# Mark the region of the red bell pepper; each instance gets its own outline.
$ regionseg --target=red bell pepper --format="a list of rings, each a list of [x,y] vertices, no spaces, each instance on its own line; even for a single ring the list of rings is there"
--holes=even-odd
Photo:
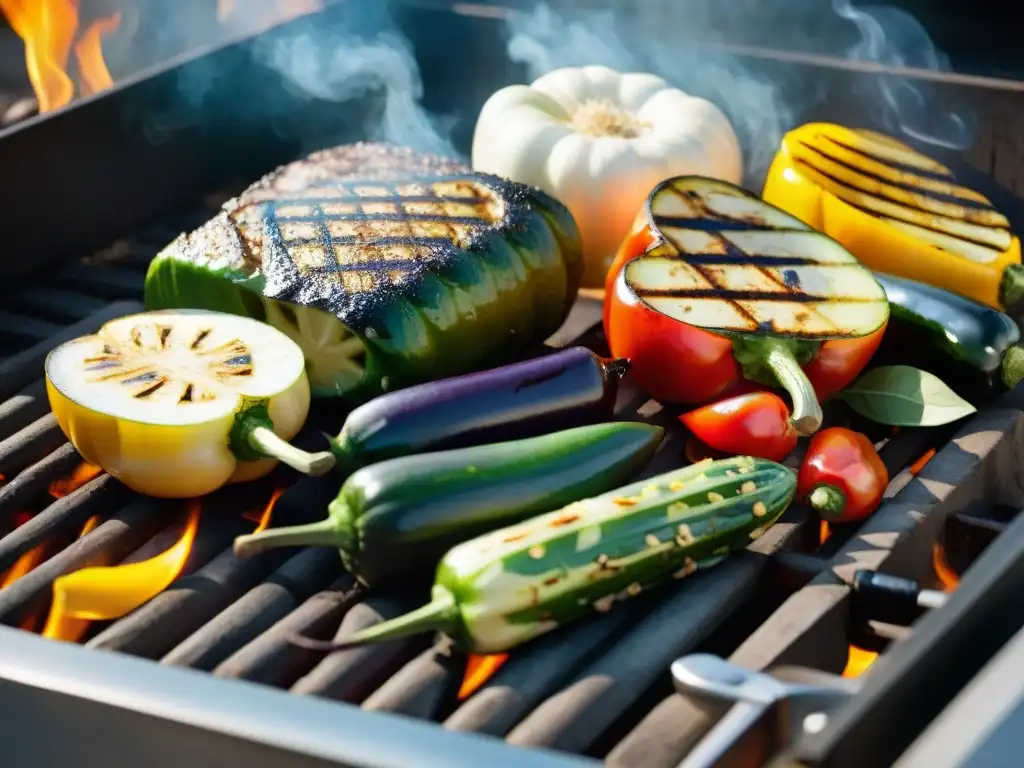
[[[604,310],[604,330],[613,355],[631,359],[631,373],[638,384],[656,400],[673,403],[702,403],[730,394],[742,379],[786,389],[793,403],[791,418],[799,434],[810,435],[821,426],[820,401],[853,382],[878,348],[888,322],[888,306],[882,286],[837,243],[735,186],[709,179],[684,177],[669,180],[656,187],[608,272]]]
[[[780,462],[793,451],[798,440],[798,435],[790,422],[788,409],[782,399],[769,392],[756,392],[720,401],[683,414],[680,419],[698,439],[713,449],[732,455],[747,455]]]
[[[826,521],[839,523],[855,521],[868,517],[880,504],[889,481],[887,469],[872,443],[865,435],[843,428],[835,427],[823,430],[813,436],[798,476],[797,496],[808,503]]]

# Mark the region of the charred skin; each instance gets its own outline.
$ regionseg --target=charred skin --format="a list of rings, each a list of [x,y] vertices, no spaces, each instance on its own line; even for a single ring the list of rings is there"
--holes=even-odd
[[[810,123],[787,133],[765,181],[764,199],[838,240],[869,268],[943,288],[996,308],[1007,307],[1024,295],[1020,244],[1006,216],[985,196],[965,186],[946,166],[890,137],[867,130],[855,130],[828,123]]]
[[[471,171],[452,161],[381,144],[359,144],[322,151],[274,172],[226,204],[218,216],[191,234],[182,235],[154,259],[146,279],[147,307],[197,307],[246,315],[270,323],[297,341],[303,349],[314,396],[341,398],[353,406],[383,392],[507,362],[525,349],[542,342],[561,325],[573,303],[582,270],[578,229],[564,206],[537,190]]]

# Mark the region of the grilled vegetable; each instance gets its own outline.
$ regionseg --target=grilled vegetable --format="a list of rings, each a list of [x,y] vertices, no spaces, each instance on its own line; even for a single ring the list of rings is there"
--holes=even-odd
[[[793,400],[792,420],[798,432],[807,435],[819,428],[822,417],[818,397],[826,397],[850,383],[871,357],[882,338],[889,313],[884,292],[872,276],[840,244],[735,186],[711,179],[684,177],[666,181],[655,188],[630,240],[625,243],[611,273],[605,303],[605,331],[613,354],[630,359],[632,376],[654,398],[669,402],[701,403],[723,395],[740,377],[785,388]]]
[[[789,505],[796,489],[795,473],[781,465],[747,456],[693,465],[606,493],[460,544],[446,554],[437,571],[431,602],[414,612],[358,632],[336,644],[294,639],[310,649],[330,650],[436,630],[450,634],[467,652],[500,653],[590,613],[609,611],[616,600],[625,600],[672,578],[682,578],[722,560],[726,554],[746,546],[771,526]]]
[[[781,461],[792,452],[798,442],[798,436],[789,420],[789,412],[781,398],[769,392],[755,392],[719,401],[683,414],[680,419],[697,438],[712,449],[728,454],[754,456],[775,461]]]
[[[384,145],[360,144],[327,150],[277,170],[228,203],[218,216],[191,234],[181,236],[154,259],[147,276],[145,297],[148,308],[195,307],[230,312],[265,320],[293,338],[303,350],[314,396],[339,397],[351,406],[384,392],[505,362],[547,338],[561,325],[575,298],[581,270],[579,235],[572,217],[560,203],[534,189],[471,171],[451,161]]]
[[[279,331],[250,319],[222,313],[186,310],[137,314],[109,321],[96,334],[71,340],[52,350],[45,362],[46,387],[51,408],[64,434],[86,461],[100,467],[132,489],[152,496],[178,498],[201,496],[229,483],[254,479],[270,473],[278,460],[312,475],[327,472],[335,464],[331,453],[308,454],[284,442],[298,432],[308,416],[310,396],[301,350]]]
[[[528,361],[485,371],[415,386],[378,397],[351,412],[332,447],[342,467],[351,470],[367,464],[409,454],[457,448],[491,442],[516,440],[610,419],[613,412],[619,380],[629,365],[624,360],[605,361],[584,347],[573,347]]]
[[[811,123],[787,133],[768,174],[763,191],[763,198],[836,239],[869,268],[942,287],[995,308],[1011,306],[1024,296],[1024,276],[1019,238],[1012,232],[1008,219],[983,195],[959,182],[949,168],[888,136],[865,130],[852,130],[833,124]]]
[[[889,481],[887,469],[870,440],[863,434],[843,428],[835,427],[823,430],[812,437],[798,477],[797,494],[827,521],[841,523],[861,520],[873,513],[880,503]]]
[[[633,216],[653,185],[670,176],[696,173],[739,183],[742,176],[742,156],[738,140],[728,118],[713,103],[672,88],[667,81],[648,73],[619,73],[605,66],[567,67],[546,73],[530,85],[512,85],[495,92],[483,106],[474,132],[473,169],[495,174],[542,189],[567,205],[581,230],[584,252],[583,285],[601,287],[618,245],[627,234]]]
[[[398,458],[362,468],[349,477],[329,509],[329,519],[314,524],[269,530],[235,539],[235,553],[243,556],[282,546],[337,546],[347,569],[365,584],[378,584],[412,572],[434,568],[447,549],[464,540],[622,484],[647,463],[654,454],[665,432],[661,427],[625,422],[586,426],[529,439]]]
[[[880,354],[897,362],[924,368],[960,388],[967,387],[979,394],[989,394],[998,375],[1011,388],[1024,377],[1024,351],[1015,345],[1020,339],[1019,327],[1008,315],[964,297],[927,284],[876,273],[876,278],[886,292],[890,304],[891,320]],[[984,390],[974,384],[983,382],[988,385]],[[974,371],[980,376],[969,376]]]

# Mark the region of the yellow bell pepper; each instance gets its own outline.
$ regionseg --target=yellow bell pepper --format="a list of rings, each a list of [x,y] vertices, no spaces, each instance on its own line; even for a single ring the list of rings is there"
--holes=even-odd
[[[1009,221],[985,196],[960,184],[947,167],[890,137],[870,131],[850,129],[834,124],[812,122],[787,133],[771,166],[762,193],[762,198],[836,239],[869,268],[946,289],[1001,310],[1024,298],[1024,271],[1019,238],[1011,232]]]
[[[108,322],[96,334],[75,339],[54,348],[45,361],[45,379],[50,405],[62,431],[86,461],[101,468],[137,492],[159,497],[182,498],[204,495],[226,484],[254,479],[270,473],[278,460],[308,474],[324,474],[335,465],[330,451],[309,454],[287,443],[305,423],[310,405],[310,390],[302,351],[297,344],[273,327],[242,316],[195,310],[180,310],[135,314]]]

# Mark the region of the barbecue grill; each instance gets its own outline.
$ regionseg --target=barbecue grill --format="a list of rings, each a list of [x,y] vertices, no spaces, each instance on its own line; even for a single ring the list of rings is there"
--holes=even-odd
[[[443,639],[412,638],[324,655],[290,645],[294,632],[325,640],[409,610],[425,598],[414,590],[359,593],[332,549],[278,550],[239,560],[230,549],[233,537],[249,531],[271,499],[275,526],[318,519],[337,486],[331,478],[300,478],[285,467],[252,484],[221,490],[202,501],[198,529],[182,573],[161,594],[119,620],[91,622],[75,644],[38,636],[56,578],[89,565],[118,563],[141,551],[160,552],[178,537],[189,505],[140,497],[103,474],[89,476],[49,412],[41,370],[46,353],[60,342],[96,330],[108,319],[140,310],[145,269],[159,248],[206,219],[236,187],[316,146],[354,140],[379,105],[372,92],[342,105],[301,95],[255,53],[274,36],[343,23],[346,3],[264,33],[175,60],[65,108],[24,121],[0,134],[0,165],[19,183],[0,211],[9,256],[0,265],[8,289],[0,316],[0,553],[0,726],[4,766],[302,766],[498,768],[733,766],[1007,766],[1019,743],[1024,634],[1019,595],[1024,577],[1024,388],[996,398],[963,423],[876,435],[892,481],[883,506],[864,523],[828,528],[799,504],[749,547],[712,570],[516,649],[472,694],[460,692],[470,660]],[[396,10],[395,21],[413,42],[424,79],[427,107],[444,114],[460,107],[452,137],[465,147],[477,109],[493,89],[525,78],[503,55],[500,8],[420,2]],[[983,130],[965,158],[938,154],[1024,228],[1013,139],[1021,91],[1013,82],[947,78],[930,83],[940,102],[969,102]],[[813,74],[832,96],[797,118],[865,124],[842,94],[871,85],[878,72],[833,61],[796,61],[761,50],[760,68],[794,84]],[[618,397],[616,418],[660,423],[669,433],[644,477],[684,464],[693,444],[674,411],[649,399],[626,379]],[[582,296],[548,348],[580,343],[604,354],[599,301]],[[308,450],[319,446],[319,428],[341,425],[340,415],[319,404],[295,443]],[[437,50],[431,32],[441,26],[466,44]],[[843,424],[852,414],[832,407],[826,419]],[[201,79],[208,85],[201,97],[183,87]],[[87,147],[57,156],[49,147]],[[464,83],[457,99],[443,84]]]

